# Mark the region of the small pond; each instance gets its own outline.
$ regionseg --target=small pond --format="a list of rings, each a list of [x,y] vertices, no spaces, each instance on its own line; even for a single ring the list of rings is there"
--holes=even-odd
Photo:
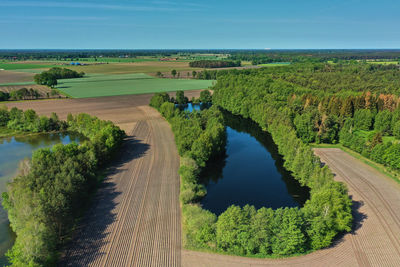
[[[275,209],[282,207],[301,207],[309,197],[309,188],[300,185],[283,166],[284,161],[278,152],[277,147],[268,133],[263,131],[257,124],[250,120],[224,112],[224,116],[227,133],[227,143],[225,155],[220,158],[214,159],[209,162],[201,175],[202,183],[206,185],[207,190],[207,194],[201,201],[202,207],[218,215],[225,211],[228,207],[234,204],[242,207],[247,204],[254,205],[257,209],[263,207],[267,207]],[[185,110],[191,111],[200,109],[200,105],[193,105],[189,104]]]
[[[30,158],[33,151],[40,148],[49,147],[59,143],[67,144],[73,142],[80,142],[82,138],[77,135],[61,133],[53,133],[49,134],[39,134],[17,137],[0,138],[0,193],[6,191],[7,182],[11,180],[16,175],[20,161],[26,158]],[[0,205],[0,266],[7,264],[4,254],[12,246],[15,239],[15,236],[10,227],[9,224],[6,211]]]

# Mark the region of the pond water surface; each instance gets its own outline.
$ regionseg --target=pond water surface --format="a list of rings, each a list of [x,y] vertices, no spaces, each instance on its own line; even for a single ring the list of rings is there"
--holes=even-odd
[[[234,204],[242,207],[247,204],[253,205],[257,208],[266,207],[275,209],[282,207],[301,207],[309,197],[309,189],[300,185],[283,166],[284,161],[278,152],[277,147],[268,133],[262,130],[257,124],[250,120],[224,112],[224,116],[227,133],[227,138],[226,153],[222,157],[211,160],[207,163],[207,166],[201,175],[202,181],[206,186],[207,190],[207,194],[201,201],[202,207],[218,215],[225,211],[228,207]],[[185,110],[191,111],[200,109],[200,106],[190,104]]]
[[[50,134],[40,134],[18,137],[14,137],[0,138],[0,194],[6,191],[7,182],[11,180],[17,173],[18,167],[21,160],[31,157],[33,151],[40,148],[49,147],[59,143],[67,144],[73,142],[79,143],[82,138],[77,135],[58,133],[54,133]],[[12,247],[15,239],[15,235],[10,228],[6,212],[0,204],[0,267],[8,263],[4,255],[7,250]]]

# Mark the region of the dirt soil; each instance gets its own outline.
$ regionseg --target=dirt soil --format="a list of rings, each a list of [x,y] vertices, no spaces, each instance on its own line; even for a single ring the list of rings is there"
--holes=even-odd
[[[0,70],[0,84],[7,83],[26,82],[34,81],[33,80],[33,76],[35,75],[34,73],[18,72],[8,71],[4,70]]]
[[[284,259],[259,259],[238,257],[182,250],[181,245],[178,166],[179,160],[172,133],[168,124],[155,110],[147,106],[151,95],[125,96],[79,99],[31,101],[7,104],[25,109],[33,108],[40,114],[48,115],[56,111],[64,120],[68,113],[78,113],[85,112],[115,122],[125,130],[129,136],[117,163],[113,167],[96,197],[92,207],[84,219],[66,252],[60,265],[76,266],[261,266],[398,266],[400,260],[400,186],[394,181],[339,149],[316,149],[315,152],[334,172],[338,181],[343,181],[349,186],[349,193],[353,201],[353,212],[355,220],[353,231],[337,241],[332,247],[303,256]],[[199,92],[192,92],[186,94],[190,98]]]

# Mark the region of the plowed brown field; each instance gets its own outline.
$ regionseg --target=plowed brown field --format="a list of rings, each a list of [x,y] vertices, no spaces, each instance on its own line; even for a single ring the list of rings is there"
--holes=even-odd
[[[400,258],[400,187],[397,183],[339,149],[316,149],[315,153],[329,166],[336,175],[335,179],[346,182],[354,204],[353,210],[355,219],[354,230],[336,242],[332,247],[303,256],[284,259],[255,259],[181,250],[180,234],[179,185],[178,169],[179,159],[169,125],[160,116],[156,111],[148,107],[150,95],[137,95],[86,99],[77,99],[33,101],[9,104],[23,109],[34,108],[38,113],[48,115],[55,111],[63,119],[70,113],[86,112],[104,119],[112,120],[123,128],[129,136],[120,158],[98,192],[92,207],[84,219],[71,244],[67,249],[60,265],[77,266],[262,266],[399,266]]]

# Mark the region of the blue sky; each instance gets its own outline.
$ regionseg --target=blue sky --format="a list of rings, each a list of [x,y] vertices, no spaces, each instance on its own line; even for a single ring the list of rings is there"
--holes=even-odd
[[[185,48],[189,49],[204,48],[261,49],[265,48],[280,49],[334,48],[400,48],[400,1],[396,0],[243,0],[205,0],[201,1],[187,0],[134,1],[78,0],[63,1],[53,0],[0,0],[0,49],[31,48],[76,49],[80,48],[89,49],[162,49]]]

